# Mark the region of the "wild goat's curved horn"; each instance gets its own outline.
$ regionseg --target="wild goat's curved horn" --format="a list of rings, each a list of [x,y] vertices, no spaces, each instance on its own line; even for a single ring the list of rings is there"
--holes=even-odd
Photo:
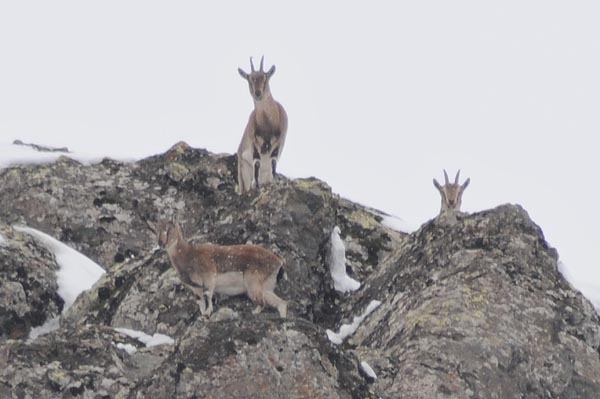
[[[260,65],[260,72],[264,72],[263,68],[264,56],[264,54],[261,58]]]
[[[255,72],[255,68],[253,64],[253,59],[254,58],[250,57],[251,71],[252,73]]]
[[[460,168],[457,172],[455,179],[455,180],[454,184],[458,184],[459,182]]]
[[[443,171],[445,179],[445,184],[449,184],[449,180],[446,170],[444,169]]]

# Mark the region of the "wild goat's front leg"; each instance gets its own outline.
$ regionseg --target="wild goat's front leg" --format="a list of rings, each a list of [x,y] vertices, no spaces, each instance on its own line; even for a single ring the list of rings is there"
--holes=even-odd
[[[209,309],[209,305],[205,303],[205,298],[206,294],[202,288],[198,287],[190,286],[191,289],[198,298],[198,303],[200,311],[200,312],[203,316],[207,315],[207,312]],[[212,312],[212,308],[210,308],[210,312]],[[209,313],[208,313],[209,316],[211,314]],[[211,303],[210,301],[209,304]]]
[[[243,153],[238,155],[238,193],[243,194],[251,190],[253,185],[254,178],[255,162],[253,158],[253,151],[244,151]]]
[[[212,299],[216,283],[216,274],[204,278],[205,284],[206,289],[203,295],[206,297],[207,305],[206,309],[203,315],[209,318],[213,311]]]
[[[200,311],[203,316],[210,317],[213,311],[212,300],[214,286],[211,290],[210,285],[205,292],[202,288],[196,287],[191,287],[192,290],[199,299],[199,305]]]
[[[257,188],[259,188],[260,187],[259,180],[260,167],[261,163],[259,159],[255,159],[254,164],[254,181]]]
[[[205,313],[203,315],[208,317],[212,314],[213,310],[212,300],[213,292],[208,290],[204,293],[204,294],[206,298],[207,306]]]
[[[276,178],[277,174],[276,168],[277,168],[278,157],[279,153],[279,147],[276,147],[271,153],[271,158],[272,172],[273,178]]]

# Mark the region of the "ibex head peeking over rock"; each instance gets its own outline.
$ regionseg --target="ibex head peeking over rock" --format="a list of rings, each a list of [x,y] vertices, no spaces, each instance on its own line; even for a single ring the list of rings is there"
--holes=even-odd
[[[284,263],[283,259],[268,250],[256,245],[232,245],[226,246],[211,244],[192,245],[184,239],[181,226],[173,220],[161,220],[156,227],[159,247],[165,249],[169,257],[171,264],[178,274],[182,282],[188,287],[201,299],[200,310],[203,315],[210,316],[213,310],[212,297],[214,292],[227,295],[237,295],[246,294],[257,306],[253,313],[259,313],[266,304],[277,309],[281,317],[287,317],[287,303],[274,293],[278,274]],[[203,303],[206,295],[207,304]]]
[[[454,183],[450,183],[446,171],[444,170],[445,183],[442,187],[434,177],[433,181],[434,185],[439,191],[441,196],[441,204],[440,215],[447,212],[452,211],[460,212],[461,203],[462,201],[462,195],[464,191],[470,183],[470,177],[460,186],[459,183],[460,169],[456,174]]]
[[[248,81],[250,93],[254,103],[254,109],[250,116],[237,152],[238,170],[238,193],[242,194],[249,191],[256,186],[271,183],[275,177],[277,163],[285,142],[288,120],[284,108],[272,97],[269,85],[269,80],[276,70],[274,65],[265,73],[263,69],[264,55],[260,62],[260,70],[256,71],[250,57],[251,71],[250,75],[238,67],[239,74]]]

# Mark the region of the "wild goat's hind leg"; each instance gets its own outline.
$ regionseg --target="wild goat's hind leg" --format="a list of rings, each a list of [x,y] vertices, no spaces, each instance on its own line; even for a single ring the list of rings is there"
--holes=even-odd
[[[264,306],[264,296],[263,292],[264,288],[261,282],[257,280],[256,275],[251,276],[245,275],[245,283],[247,294],[250,299],[256,306],[252,313],[257,314],[261,312]],[[256,271],[252,271],[248,273],[256,273]]]
[[[277,309],[280,315],[280,317],[285,318],[287,315],[287,303],[273,292],[271,291],[265,291],[264,294],[265,303]]]
[[[258,175],[257,180],[259,186],[263,186],[272,183],[274,178],[272,166],[272,160],[269,154],[260,154],[260,166]]]

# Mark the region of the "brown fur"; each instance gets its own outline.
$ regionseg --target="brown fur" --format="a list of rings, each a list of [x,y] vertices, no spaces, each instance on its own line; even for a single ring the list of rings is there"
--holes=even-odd
[[[201,314],[209,316],[212,311],[212,296],[214,292],[230,295],[246,294],[257,306],[254,312],[260,312],[266,304],[277,309],[281,317],[286,317],[287,311],[287,304],[273,292],[277,282],[277,276],[284,263],[283,259],[266,249],[256,245],[237,245],[225,246],[213,244],[192,245],[185,240],[180,226],[173,222],[161,221],[158,226],[158,237],[159,245],[167,251],[170,261],[183,283],[187,286],[200,298],[207,297],[207,306],[201,301]]]

